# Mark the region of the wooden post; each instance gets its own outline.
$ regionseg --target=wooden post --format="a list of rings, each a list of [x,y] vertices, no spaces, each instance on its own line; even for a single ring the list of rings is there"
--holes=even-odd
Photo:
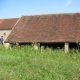
[[[44,47],[45,46],[41,46],[41,53],[43,51]]]
[[[64,45],[64,50],[66,54],[69,50],[69,43],[66,42]]]

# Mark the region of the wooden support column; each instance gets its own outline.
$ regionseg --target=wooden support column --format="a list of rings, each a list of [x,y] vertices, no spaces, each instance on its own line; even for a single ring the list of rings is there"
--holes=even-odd
[[[69,43],[67,42],[65,43],[64,44],[64,50],[66,54],[69,50]]]
[[[44,51],[44,46],[42,46],[40,48],[42,53],[43,49]]]

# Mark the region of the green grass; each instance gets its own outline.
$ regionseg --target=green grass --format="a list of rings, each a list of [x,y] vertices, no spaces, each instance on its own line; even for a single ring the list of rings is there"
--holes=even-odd
[[[42,51],[42,52],[39,50],[34,50],[33,47],[29,46],[15,47],[11,49],[6,49],[1,46],[0,47],[0,80],[80,80],[80,52],[76,51],[71,51],[68,53],[64,53],[64,51],[60,50],[55,50],[49,49],[49,48]]]

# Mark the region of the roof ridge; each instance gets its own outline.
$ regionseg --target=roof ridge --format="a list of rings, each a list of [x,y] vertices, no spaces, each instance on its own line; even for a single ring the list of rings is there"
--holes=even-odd
[[[73,12],[69,13],[68,12],[64,13],[54,13],[42,14],[31,14],[29,15],[25,14],[21,16],[39,16],[50,15],[58,15],[69,14],[80,14],[80,12]]]
[[[18,18],[4,18],[4,20],[7,19],[20,19]]]

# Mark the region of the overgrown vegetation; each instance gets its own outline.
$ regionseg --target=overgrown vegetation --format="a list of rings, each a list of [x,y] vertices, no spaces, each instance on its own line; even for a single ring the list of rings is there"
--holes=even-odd
[[[73,50],[72,50],[68,53],[64,53],[64,51],[60,50],[53,50],[48,48],[41,51],[39,50],[34,50],[34,48],[30,46],[27,46],[15,47],[11,49],[6,49],[2,47],[4,46],[0,46],[0,80],[80,80],[80,52]]]

